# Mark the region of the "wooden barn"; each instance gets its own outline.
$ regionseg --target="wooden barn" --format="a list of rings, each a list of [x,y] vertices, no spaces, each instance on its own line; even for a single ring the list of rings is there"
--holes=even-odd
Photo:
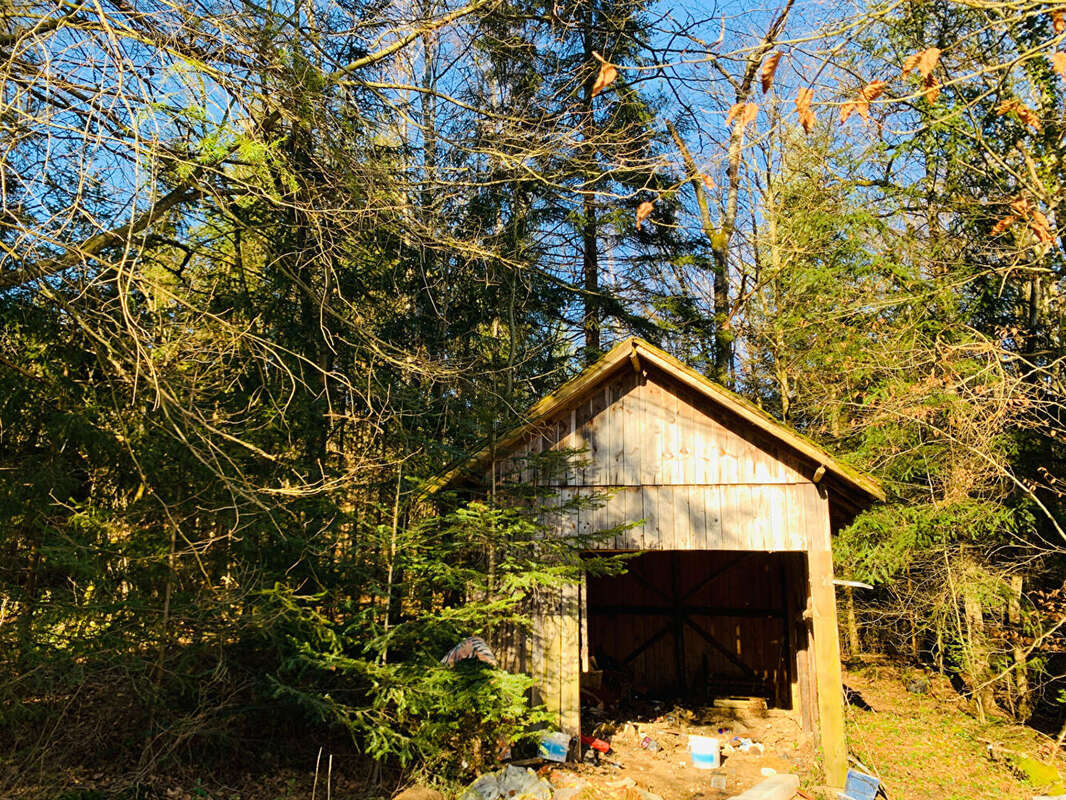
[[[443,479],[441,483],[483,482],[495,469],[498,476],[530,462],[529,455],[549,450],[584,451],[581,463],[553,475],[560,501],[578,493],[608,494],[606,503],[561,513],[545,510],[546,517],[561,536],[639,523],[595,547],[615,551],[638,551],[625,575],[589,578],[540,602],[534,634],[502,654],[512,668],[534,675],[539,700],[558,714],[562,730],[579,732],[582,676],[590,674],[590,664],[623,670],[646,695],[702,701],[729,695],[763,696],[771,707],[793,710],[804,729],[819,735],[829,782],[842,786],[846,767],[840,661],[831,551],[831,534],[884,495],[876,481],[841,463],[807,439],[649,343],[635,338],[621,342],[599,361],[529,410],[525,423]]]

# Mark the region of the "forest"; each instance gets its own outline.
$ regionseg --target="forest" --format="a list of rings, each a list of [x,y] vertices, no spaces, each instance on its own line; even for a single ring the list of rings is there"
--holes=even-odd
[[[496,494],[479,502],[426,491],[435,477],[520,422],[526,409],[629,335],[646,339],[879,480],[889,496],[834,537],[836,576],[873,587],[838,592],[844,654],[879,653],[946,676],[977,719],[1009,719],[1066,740],[1066,232],[1056,228],[1066,180],[1066,4],[1041,0],[795,0],[668,3],[638,0],[5,0],[0,31],[0,796],[63,784],[64,770],[108,765],[131,788],[183,763],[213,770],[313,763],[320,747],[358,754],[375,781],[402,774],[468,781],[488,740],[520,738],[538,718],[524,675],[443,669],[438,661],[461,638],[524,622],[523,599],[580,571],[574,547],[545,547],[530,506]]]

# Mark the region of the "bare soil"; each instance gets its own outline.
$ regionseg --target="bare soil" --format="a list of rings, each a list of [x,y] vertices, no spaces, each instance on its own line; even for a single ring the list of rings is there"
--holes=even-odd
[[[605,721],[597,729],[598,735],[610,741],[612,749],[608,755],[601,756],[599,765],[582,764],[572,767],[594,785],[604,785],[629,776],[639,786],[667,800],[714,800],[731,797],[765,780],[767,769],[779,773],[796,773],[807,785],[817,780],[818,768],[812,738],[803,733],[797,720],[790,713],[779,711],[756,711],[709,708],[695,709],[675,708],[642,721],[622,718]],[[725,748],[720,769],[695,769],[689,752],[688,735],[716,737]],[[735,738],[748,739],[763,745],[745,752],[739,750]],[[641,739],[649,736],[660,748],[656,751],[641,747]],[[713,788],[712,779],[715,775],[725,779],[725,789]]]

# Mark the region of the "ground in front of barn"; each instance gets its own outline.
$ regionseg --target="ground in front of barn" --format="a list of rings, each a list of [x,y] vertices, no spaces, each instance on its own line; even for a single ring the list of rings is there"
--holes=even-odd
[[[594,728],[595,735],[610,742],[611,753],[599,756],[599,764],[584,763],[569,767],[594,787],[608,790],[622,788],[632,780],[636,786],[667,800],[715,800],[734,796],[777,773],[795,773],[805,785],[816,785],[819,774],[812,737],[803,733],[797,720],[788,712],[760,709],[685,708],[677,707],[655,713],[610,715],[600,719]],[[717,739],[722,748],[721,766],[716,769],[699,769],[694,766],[689,744],[690,735]],[[586,722],[594,716],[587,711],[582,715]]]

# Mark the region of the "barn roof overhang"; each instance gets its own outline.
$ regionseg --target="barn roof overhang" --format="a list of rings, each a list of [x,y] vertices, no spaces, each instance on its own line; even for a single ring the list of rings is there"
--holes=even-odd
[[[651,365],[692,389],[740,420],[782,444],[812,464],[812,480],[829,491],[841,519],[849,518],[876,501],[885,501],[886,495],[876,479],[836,459],[823,448],[798,432],[778,421],[754,404],[694,370],[661,349],[638,337],[632,337],[618,343],[600,359],[554,392],[541,399],[526,412],[523,422],[498,438],[494,445],[485,447],[427,484],[425,492],[430,494],[474,478],[485,471],[492,459],[508,452],[519,445],[527,435],[555,413],[578,401],[610,379],[621,369],[641,369],[643,365]]]

